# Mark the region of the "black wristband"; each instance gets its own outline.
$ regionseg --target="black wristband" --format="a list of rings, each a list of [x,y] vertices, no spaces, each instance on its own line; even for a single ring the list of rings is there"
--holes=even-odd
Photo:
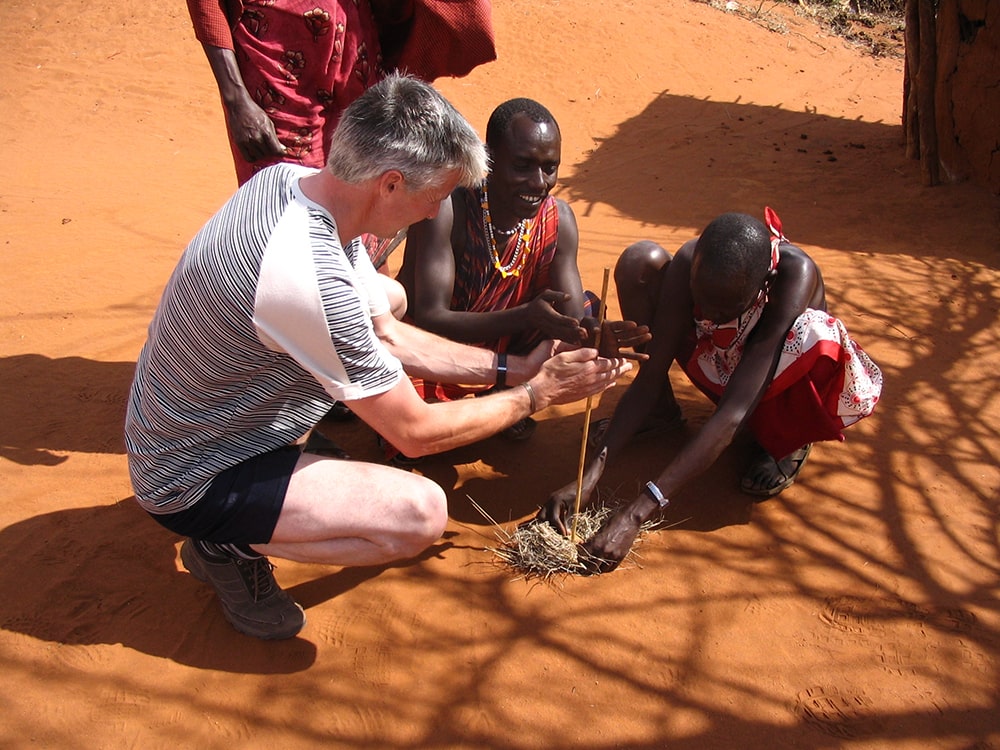
[[[496,387],[501,388],[506,388],[507,364],[507,355],[504,351],[497,355]]]

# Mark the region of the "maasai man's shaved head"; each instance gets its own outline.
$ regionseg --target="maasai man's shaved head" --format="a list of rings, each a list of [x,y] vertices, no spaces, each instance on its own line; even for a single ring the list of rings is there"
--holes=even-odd
[[[699,266],[699,272],[722,278],[743,278],[749,287],[759,287],[770,268],[771,256],[770,232],[761,221],[749,215],[738,213],[725,213],[713,220],[705,229],[697,241],[694,256]]]
[[[750,303],[762,287],[771,267],[771,250],[770,233],[762,222],[748,214],[726,213],[713,220],[705,229],[697,241],[692,259],[691,284],[698,303],[705,307],[732,309],[736,313],[741,312],[741,307]]]
[[[536,101],[526,98],[516,98],[504,102],[496,107],[488,122],[486,132],[486,140],[487,146],[496,146],[508,133],[512,120],[519,115],[523,115],[529,118],[532,122],[540,124],[544,123],[553,125],[558,132],[558,124],[549,110],[544,106]]]

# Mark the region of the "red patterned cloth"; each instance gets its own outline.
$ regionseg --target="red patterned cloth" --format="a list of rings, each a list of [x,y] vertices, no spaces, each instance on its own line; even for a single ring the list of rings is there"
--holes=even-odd
[[[188,9],[193,25],[196,38],[203,44],[228,49],[233,49],[233,45],[229,17],[238,18],[242,15],[242,2],[238,0],[187,0]]]
[[[412,26],[398,58],[387,61],[387,67],[396,67],[430,82],[444,76],[459,77],[466,75],[476,66],[497,59],[489,0],[415,0]]]
[[[344,109],[365,90],[385,76],[377,28],[369,2],[317,0],[187,0],[197,39],[205,44],[234,50],[247,91],[274,123],[278,137],[288,150],[286,156],[247,163],[232,142],[233,156],[240,185],[262,168],[283,160],[317,168],[325,165],[329,140]]]
[[[279,140],[288,148],[287,155],[249,163],[229,138],[240,185],[269,164],[286,161],[313,167],[324,167],[330,139],[344,108],[395,66],[428,82],[442,76],[463,76],[480,64],[496,59],[491,18],[491,6],[489,0],[414,0],[412,17],[399,54],[389,65],[383,59],[378,27],[369,0],[187,0],[196,38],[203,44],[233,50],[247,91],[273,121]]]
[[[467,312],[486,312],[508,309],[528,302],[550,286],[550,267],[557,250],[559,220],[556,199],[550,196],[544,201],[538,213],[528,224],[528,256],[518,276],[504,276],[495,268],[491,259],[481,206],[482,192],[479,188],[461,191],[466,217],[466,247],[456,260],[454,288],[449,309]],[[466,386],[435,383],[413,378],[417,391],[426,400],[452,400],[474,393],[488,390],[489,386]],[[477,342],[478,346],[501,352],[525,353],[542,340],[538,331],[526,331],[515,335],[491,341]],[[516,232],[498,252],[502,263],[508,262],[518,238]]]

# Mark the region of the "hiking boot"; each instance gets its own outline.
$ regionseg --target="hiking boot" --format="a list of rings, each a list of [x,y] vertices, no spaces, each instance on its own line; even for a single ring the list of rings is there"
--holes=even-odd
[[[226,618],[235,629],[247,635],[263,639],[286,639],[295,636],[305,624],[305,615],[301,606],[279,587],[272,574],[273,567],[266,557],[251,559],[232,558],[222,561],[210,558],[203,554],[189,538],[182,544],[180,555],[184,567],[197,579],[209,583],[215,590]]]

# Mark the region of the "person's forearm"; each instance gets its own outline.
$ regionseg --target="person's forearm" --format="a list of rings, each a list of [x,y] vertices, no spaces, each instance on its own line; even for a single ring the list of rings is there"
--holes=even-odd
[[[386,318],[376,329],[380,338],[392,354],[401,361],[407,374],[412,376],[468,385],[490,385],[497,382],[498,355],[490,350],[452,341],[436,334],[399,321],[390,321]],[[507,385],[519,384],[534,374],[524,357],[510,356],[507,360]]]
[[[469,398],[446,402],[427,404],[422,418],[416,419],[395,420],[379,432],[404,454],[412,456],[436,454],[486,439],[513,425],[518,421],[534,413],[537,406],[536,396],[529,386],[520,386],[479,398]]]
[[[740,425],[738,421],[730,423],[726,420],[711,421],[718,415],[713,415],[700,431],[681,451],[658,476],[650,478],[664,496],[668,499],[680,491],[683,486],[712,467],[726,448],[730,445]],[[630,506],[630,511],[641,517],[641,521],[647,521],[661,508],[650,499],[648,503],[645,492]],[[644,484],[646,478],[638,477]]]
[[[732,442],[736,434],[750,418],[767,389],[773,375],[781,349],[780,343],[757,340],[751,342],[744,351],[743,357],[713,413],[698,433],[669,464],[656,480],[656,484],[665,495],[677,491],[689,481],[709,469]]]
[[[247,91],[233,50],[205,44],[203,47],[217,85],[222,101],[227,108],[231,108],[239,103],[248,99],[250,95]]]
[[[605,436],[604,445],[607,450],[607,462],[613,462],[632,440],[657,399],[668,376],[653,370],[654,365],[645,363],[620,399],[613,413],[610,424]]]
[[[526,306],[522,305],[513,308],[486,312],[472,312],[444,310],[432,315],[421,315],[419,311],[414,311],[415,320],[420,327],[453,341],[471,343],[493,340],[519,333],[528,326]]]

